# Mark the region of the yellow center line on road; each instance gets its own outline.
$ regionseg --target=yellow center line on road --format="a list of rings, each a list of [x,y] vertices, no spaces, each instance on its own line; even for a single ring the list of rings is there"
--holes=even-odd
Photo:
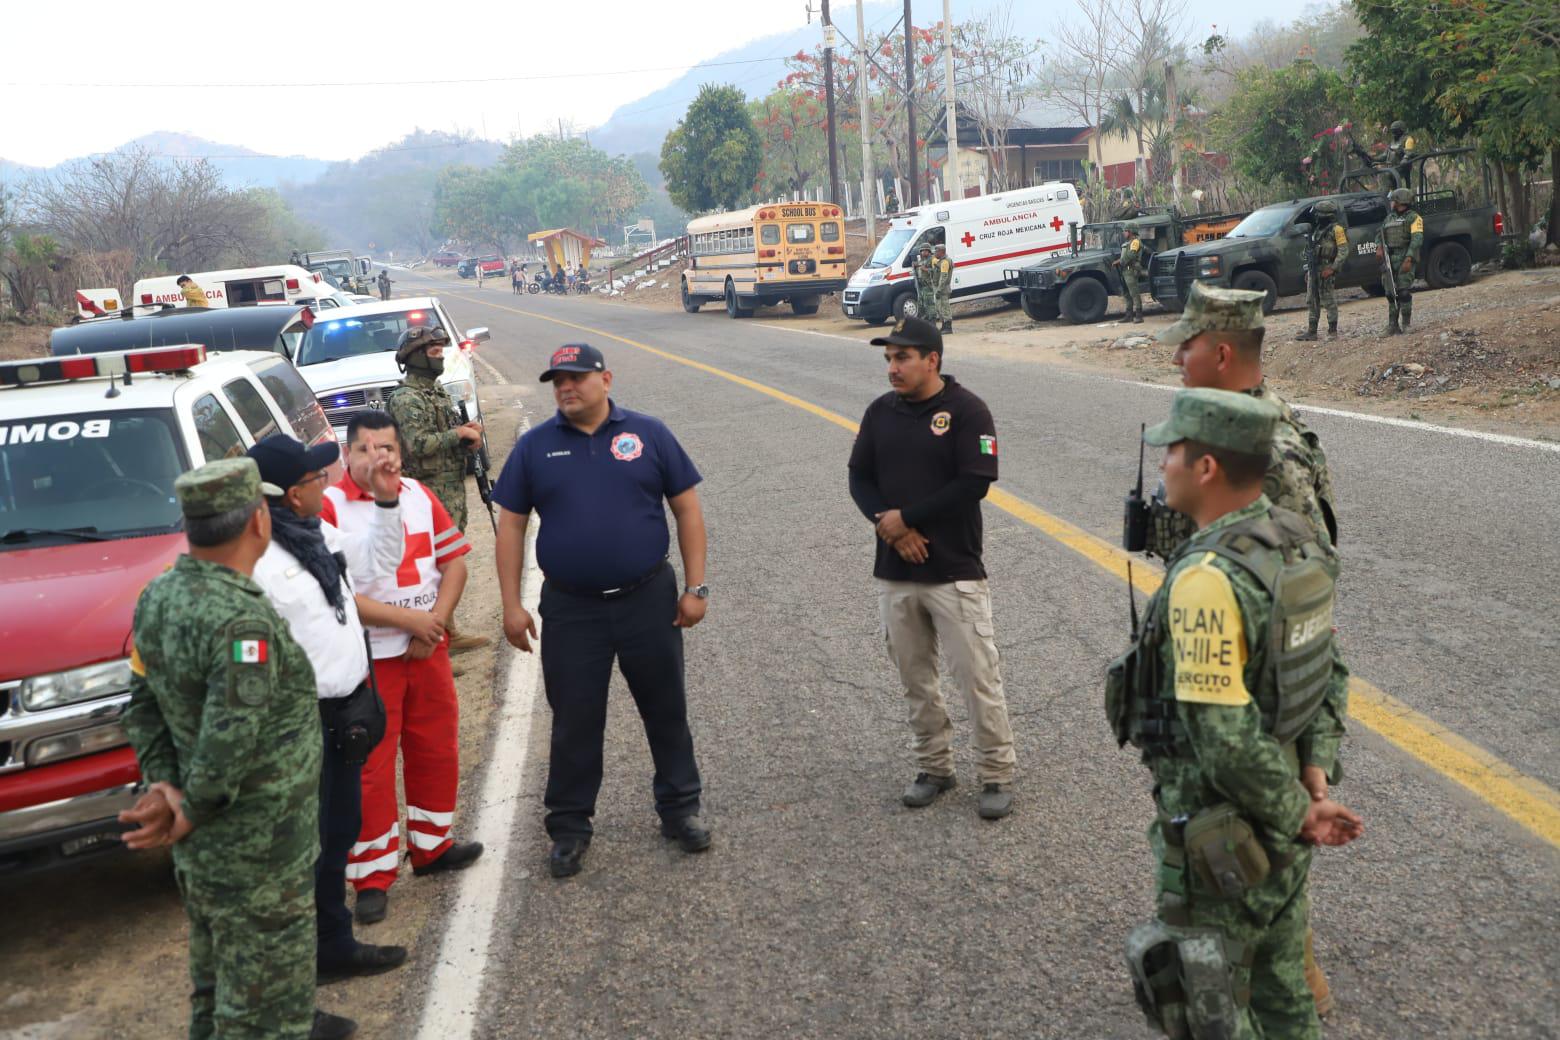
[[[1460,785],[1555,847],[1560,847],[1560,793],[1536,778],[1530,777],[1356,675],[1350,681],[1350,717],[1428,767]],[[1002,489],[992,487],[987,502],[1040,531],[1124,582],[1127,578],[1127,562],[1133,561],[1132,582],[1142,592],[1151,594],[1161,585],[1162,573],[1152,565]],[[780,390],[714,366],[601,329],[464,295],[460,299],[597,335],[736,384],[792,406],[855,433],[859,426],[848,418]]]

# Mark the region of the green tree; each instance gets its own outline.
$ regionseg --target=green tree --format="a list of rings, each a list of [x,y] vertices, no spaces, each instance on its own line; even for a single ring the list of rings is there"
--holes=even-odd
[[[507,254],[528,226],[535,227],[534,217],[525,204],[525,185],[520,175],[506,165],[485,170],[467,166],[452,166],[443,171],[435,188],[434,210],[436,226],[447,235],[475,244],[491,243],[502,253]]]
[[[625,156],[610,156],[580,139],[539,135],[509,144],[500,163],[519,177],[520,191],[537,230],[558,226],[595,229],[598,235],[603,225],[614,226],[643,202],[650,191],[634,162]]]
[[[1344,122],[1350,91],[1340,74],[1303,59],[1276,70],[1254,65],[1236,73],[1236,89],[1223,108],[1210,119],[1209,132],[1215,147],[1229,155],[1236,173],[1251,181],[1301,191],[1312,189],[1300,161],[1316,149],[1312,139],[1321,130]]]
[[[1508,219],[1519,234],[1527,232],[1531,178],[1548,157],[1552,168],[1560,165],[1560,8],[1550,0],[1443,0],[1437,4],[1415,0],[1354,0],[1352,7],[1367,35],[1347,49],[1348,66],[1359,82],[1358,100],[1366,112],[1378,120],[1400,119],[1444,142],[1472,135],[1483,153],[1501,167]],[[1549,241],[1556,241],[1556,207],[1552,202]]]
[[[780,87],[749,105],[752,121],[761,138],[763,158],[754,186],[755,194],[767,196],[777,193],[802,192],[816,180],[827,180],[827,148],[824,105],[805,91],[794,88]]]
[[[663,143],[660,167],[672,201],[689,212],[732,208],[750,196],[763,159],[762,142],[748,111],[744,93],[735,86],[706,84]]]

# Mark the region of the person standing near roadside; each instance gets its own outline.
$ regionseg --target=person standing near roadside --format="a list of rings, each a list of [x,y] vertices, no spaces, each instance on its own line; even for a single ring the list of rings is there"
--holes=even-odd
[[[946,244],[942,241],[938,241],[935,246],[935,254],[933,260],[933,288],[936,301],[936,318],[941,324],[940,330],[943,335],[952,334],[951,290],[955,263],[946,255]]]
[[[1320,315],[1325,308],[1328,321],[1328,340],[1336,339],[1338,326],[1338,309],[1335,289],[1337,268],[1340,256],[1347,254],[1348,246],[1347,231],[1336,221],[1337,207],[1335,201],[1323,199],[1313,207],[1314,225],[1311,234],[1311,259],[1306,276],[1308,319],[1307,331],[1296,337],[1298,341],[1316,341]]]
[[[425,486],[403,476],[399,495],[404,549],[398,566],[389,575],[356,588],[356,605],[369,630],[375,683],[386,710],[386,734],[370,754],[362,772],[362,826],[348,857],[347,877],[357,891],[355,918],[365,925],[384,919],[389,891],[399,872],[401,846],[396,791],[397,756],[402,762],[410,856],[415,876],[465,869],[483,853],[482,843],[452,840],[459,773],[459,706],[447,649],[447,633],[468,577],[464,558],[471,547],[438,500]],[[393,418],[385,412],[364,409],[349,420],[347,473],[326,491],[321,517],[349,537],[365,537],[375,524],[379,506],[373,493],[375,467],[387,459],[399,469],[401,440]]]
[[[124,838],[132,849],[172,845],[174,872],[188,917],[192,1040],[216,1037],[260,1040],[349,1037],[356,1029],[352,1021],[314,1010],[313,869],[318,852],[319,718],[313,673],[308,657],[250,575],[272,539],[271,520],[262,498],[282,490],[263,482],[252,458],[213,461],[178,477],[174,485],[190,550],[145,587],[136,605],[132,635],[130,698],[122,723],[150,792],[124,818],[143,825]]]
[[[391,294],[391,280],[387,269],[382,268],[378,277],[377,282],[382,301],[389,301]]]
[[[924,243],[920,246],[913,270],[916,299],[920,317],[924,320],[931,321],[935,320],[937,306],[932,261],[932,250],[930,244]]]
[[[323,746],[320,792],[320,853],[315,872],[318,976],[324,982],[390,971],[406,961],[405,947],[362,944],[353,937],[352,916],[345,902],[347,860],[361,826],[361,768],[370,750],[364,733],[351,733],[351,726],[378,697],[369,680],[369,660],[366,637],[351,589],[393,573],[402,558],[399,469],[390,457],[381,458],[369,473],[376,508],[368,531],[349,537],[321,520],[328,469],[341,454],[334,441],[307,448],[289,435],[275,434],[248,449],[264,481],[284,491],[267,499],[272,523],[272,541],[255,567],[254,577],[309,658],[318,690]]]
[[[474,277],[477,289],[481,289],[485,278],[484,261],[479,259],[474,262],[473,268],[474,270]]]
[[[501,509],[495,549],[507,640],[520,650],[530,652],[537,637],[536,623],[520,599],[528,517],[533,508],[541,520],[536,560],[545,577],[539,609],[548,634],[541,646],[543,678],[553,718],[546,800],[550,874],[560,878],[578,873],[592,837],[592,819],[603,773],[603,739],[612,663],[617,662],[642,719],[654,763],[653,794],[662,834],[690,854],[709,848],[712,834],[699,818],[702,788],[687,717],[682,633],[704,619],[709,591],[705,583],[706,531],[697,486],[703,478],[669,429],[657,419],[619,407],[609,396],[613,378],[600,352],[587,344],[568,344],[555,351],[540,381],[552,383],[558,414],[526,433],[509,456],[492,494]],[[675,518],[685,580],[681,594],[668,555],[667,505]]]
[[[955,786],[951,722],[941,693],[938,670],[939,645],[966,700],[979,761],[978,815],[991,820],[1004,817],[1012,811],[1016,759],[995,641],[990,592],[982,559],[983,537],[980,503],[998,476],[996,431],[986,403],[942,371],[943,342],[934,324],[909,317],[898,322],[890,334],[870,341],[884,349],[891,389],[866,409],[849,461],[849,493],[878,536],[874,573],[889,654],[904,685],[919,772],[902,794],[905,806],[924,807]]]
[[[196,308],[209,308],[209,302],[203,289],[186,274],[182,274],[175,280],[181,292],[187,307]]]
[[[1385,246],[1385,253],[1378,246],[1378,256],[1390,269],[1396,293],[1388,286],[1389,319],[1386,334],[1397,335],[1409,330],[1412,313],[1412,288],[1419,256],[1422,248],[1424,225],[1422,217],[1411,208],[1413,193],[1410,188],[1400,187],[1389,192],[1390,211],[1381,229],[1381,239]]]
[[[1127,320],[1133,323],[1142,323],[1142,308],[1140,282],[1143,256],[1142,245],[1136,229],[1129,226],[1124,229],[1124,238],[1119,258],[1113,262],[1119,269],[1122,278]]]

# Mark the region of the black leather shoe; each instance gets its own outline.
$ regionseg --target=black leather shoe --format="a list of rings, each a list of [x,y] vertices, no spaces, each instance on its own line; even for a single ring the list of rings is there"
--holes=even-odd
[[[415,876],[424,876],[440,872],[462,870],[469,866],[483,854],[484,846],[479,842],[454,842],[434,861],[419,867],[414,867],[413,872]]]
[[[317,970],[317,985],[325,985],[352,978],[376,975],[395,969],[405,963],[408,953],[406,947],[389,945],[358,944],[352,955],[344,960],[319,964]]]
[[[355,905],[355,919],[362,924],[373,924],[381,921],[386,917],[388,900],[386,891],[378,889],[362,889],[357,894]]]
[[[695,853],[708,849],[712,841],[711,833],[698,816],[689,816],[673,820],[662,820],[661,831],[663,837],[676,841],[685,853]]]
[[[345,1040],[357,1032],[357,1023],[353,1020],[316,1009],[310,1033],[310,1040]]]
[[[589,838],[563,838],[554,842],[550,851],[548,865],[550,874],[555,878],[563,878],[575,875],[581,870],[583,855],[589,847],[590,842]]]

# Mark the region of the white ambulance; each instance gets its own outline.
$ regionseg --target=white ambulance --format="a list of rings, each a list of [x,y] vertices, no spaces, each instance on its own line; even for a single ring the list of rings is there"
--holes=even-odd
[[[844,315],[877,324],[909,316],[920,316],[912,267],[922,244],[946,243],[948,256],[954,263],[951,300],[957,302],[987,298],[1013,292],[1004,282],[1004,267],[1035,260],[1069,247],[1069,224],[1085,222],[1075,186],[1062,181],[967,199],[924,205],[889,218],[888,229],[867,262],[851,276],[841,300]]]
[[[351,303],[319,274],[295,265],[284,264],[249,268],[189,273],[189,277],[204,291],[210,308],[269,303],[283,303],[307,306],[315,310],[346,306]],[[180,308],[188,305],[177,282],[178,274],[141,279],[135,283],[131,296],[133,307],[161,309],[165,304]]]

